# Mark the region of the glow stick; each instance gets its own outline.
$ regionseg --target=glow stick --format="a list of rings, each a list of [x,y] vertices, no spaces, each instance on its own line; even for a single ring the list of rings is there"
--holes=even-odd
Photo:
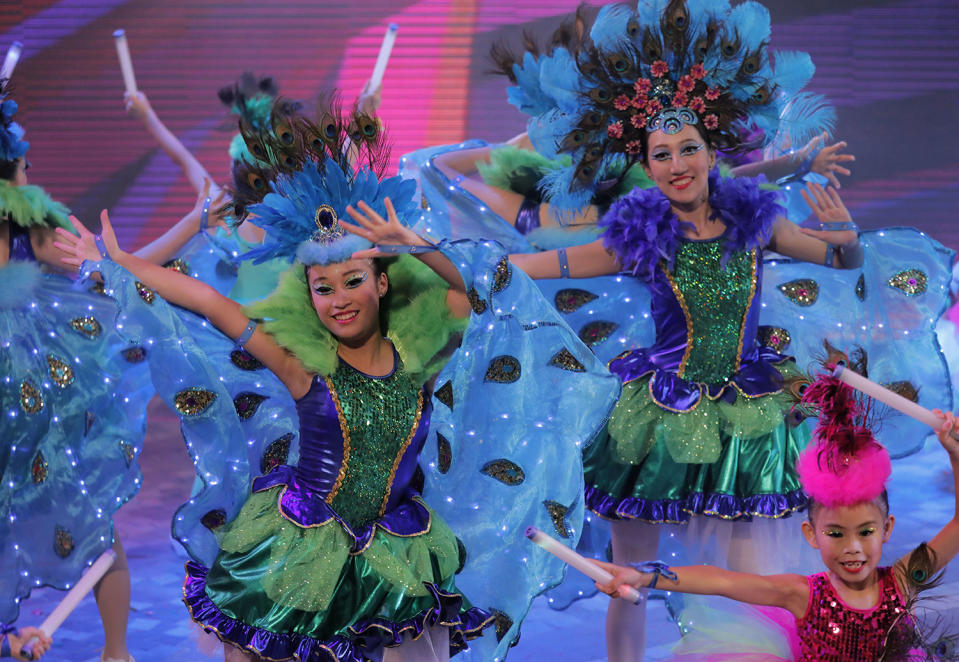
[[[611,574],[587,560],[586,558],[535,527],[531,526],[526,529],[526,535],[532,542],[588,576],[595,581],[602,584],[608,583],[614,578]],[[625,598],[636,604],[641,603],[642,597],[636,588],[629,587],[625,592]]]
[[[915,419],[928,425],[938,432],[942,424],[942,420],[926,408],[884,387],[841,365],[836,365],[833,375],[848,385],[885,404]],[[954,431],[951,436],[959,441]]]
[[[136,93],[137,89],[132,62],[124,29],[117,29],[113,34],[125,87],[127,93],[132,94]]]
[[[369,83],[369,91],[372,95],[381,84],[385,71],[396,37],[399,25],[395,23],[391,23],[388,27],[383,39],[379,53]]]
[[[6,79],[10,79],[20,57],[23,47],[22,43],[18,41],[14,41],[9,48],[6,54],[2,67],[0,70],[0,78]]]
[[[39,627],[46,635],[51,636],[92,588],[106,573],[115,561],[117,555],[112,549],[108,549],[100,555],[96,561],[87,569],[80,579],[66,595]],[[32,650],[35,638],[24,646],[22,651],[25,657],[32,659]]]

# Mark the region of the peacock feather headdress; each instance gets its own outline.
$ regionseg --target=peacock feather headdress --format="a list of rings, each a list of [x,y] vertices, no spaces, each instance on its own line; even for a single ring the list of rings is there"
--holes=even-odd
[[[270,76],[257,76],[248,71],[242,74],[234,84],[222,87],[218,92],[219,99],[230,111],[232,115],[238,116],[250,125],[262,129],[269,126],[272,103],[278,95],[278,89],[275,80]],[[233,135],[228,151],[232,161],[241,161],[255,165],[256,159],[249,151],[240,133]]]
[[[374,118],[355,112],[344,119],[335,106],[324,105],[313,119],[277,98],[272,105],[269,125],[259,128],[240,122],[241,134],[251,153],[267,166],[234,167],[234,206],[256,217],[256,223],[268,232],[263,244],[243,256],[258,262],[276,258],[295,259],[304,264],[326,264],[346,260],[356,251],[371,247],[368,241],[345,231],[338,221],[346,215],[346,207],[363,201],[381,215],[386,216],[385,198],[390,198],[401,221],[411,225],[421,212],[415,200],[415,182],[397,177],[380,178],[389,158],[384,134]],[[246,195],[240,186],[244,186],[253,193]]]
[[[29,148],[29,142],[23,140],[24,134],[24,129],[12,119],[18,109],[17,102],[10,98],[7,89],[7,80],[0,80],[0,161],[13,161],[23,157]]]
[[[795,145],[828,126],[833,117],[823,98],[802,92],[815,70],[807,53],[767,53],[771,30],[768,9],[754,0],[747,0],[734,7],[726,0],[640,0],[636,6],[616,5],[604,6],[588,28],[588,39],[574,49],[556,47],[549,55],[515,58],[512,77],[517,86],[509,92],[511,100],[534,117],[529,122],[530,136],[538,150],[571,156],[571,166],[554,172],[542,185],[552,205],[573,210],[587,204],[608,173],[630,167],[644,157],[645,133],[653,131],[677,132],[687,125],[695,125],[714,147],[729,152],[760,147],[785,131]],[[759,136],[754,143],[743,143],[748,134]]]

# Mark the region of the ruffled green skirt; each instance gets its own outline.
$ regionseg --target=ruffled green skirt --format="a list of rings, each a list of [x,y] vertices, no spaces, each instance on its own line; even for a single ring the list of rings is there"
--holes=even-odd
[[[670,412],[655,403],[648,388],[650,376],[624,384],[623,393],[607,425],[607,430],[584,453],[587,506],[596,514],[611,519],[635,519],[657,523],[683,523],[694,513],[731,520],[748,520],[755,516],[778,518],[804,507],[806,501],[794,466],[810,435],[805,425],[791,427],[785,420],[793,401],[786,392],[750,398],[739,393],[733,403],[703,397],[690,412]],[[798,373],[792,361],[776,366],[786,379]]]
[[[431,511],[431,525],[424,533],[404,538],[377,527],[366,548],[351,554],[352,536],[334,519],[320,525],[305,527],[286,518],[277,507],[281,486],[252,494],[237,517],[218,532],[221,551],[211,569],[189,562],[183,594],[194,619],[225,641],[269,659],[342,660],[360,662],[375,648],[400,644],[404,637],[417,637],[426,627],[439,625],[449,627],[451,653],[466,647],[466,640],[480,635],[482,629],[493,621],[488,613],[472,607],[456,590],[454,577],[460,566],[459,544],[449,527]]]

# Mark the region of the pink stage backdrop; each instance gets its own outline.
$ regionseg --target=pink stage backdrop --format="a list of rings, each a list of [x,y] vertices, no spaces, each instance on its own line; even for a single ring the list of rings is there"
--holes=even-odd
[[[385,80],[381,113],[393,138],[395,162],[402,153],[424,146],[477,138],[500,141],[524,129],[524,117],[505,102],[505,79],[487,74],[489,46],[498,38],[517,43],[523,29],[546,35],[578,4],[573,0],[519,3],[509,0],[319,2],[315,0],[246,1],[34,0],[0,6],[0,50],[16,39],[24,43],[24,54],[12,80],[30,142],[31,178],[93,225],[99,208],[110,207],[126,246],[140,246],[192,207],[194,196],[176,166],[159,150],[138,121],[123,114],[122,81],[111,35],[117,27],[127,30],[138,83],[163,121],[186,143],[219,181],[227,179],[230,125],[215,92],[245,70],[275,76],[284,95],[307,99],[336,86],[351,103],[371,72],[385,27],[392,21],[401,26]],[[839,111],[838,134],[849,141],[859,161],[844,188],[846,200],[863,226],[916,225],[950,245],[959,246],[953,215],[959,204],[959,155],[953,120],[959,100],[959,10],[953,0],[808,2],[768,1],[774,23],[773,48],[810,50],[819,68],[812,88],[831,96]]]

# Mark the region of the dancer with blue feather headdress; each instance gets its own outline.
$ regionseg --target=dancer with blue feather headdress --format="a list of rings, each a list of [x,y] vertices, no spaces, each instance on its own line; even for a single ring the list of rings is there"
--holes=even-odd
[[[425,243],[403,227],[420,216],[412,182],[376,175],[385,160],[377,123],[340,120],[337,113],[321,112],[315,122],[296,114],[269,135],[250,133],[251,151],[277,149],[286,170],[272,181],[270,193],[249,209],[268,230],[263,246],[249,258],[292,261],[274,294],[246,309],[181,275],[143,263],[117,250],[104,217],[106,259],[89,235],[71,243],[75,264],[88,257],[87,271],[100,271],[124,312],[124,332],[152,340],[150,358],[158,391],[181,415],[192,452],[214,470],[203,473],[204,488],[177,515],[192,555],[184,592],[194,620],[226,642],[229,656],[360,662],[367,658],[441,660],[469,645],[476,659],[502,658],[515,639],[532,597],[561,579],[562,564],[530,558],[523,533],[530,521],[576,542],[582,513],[580,452],[608,414],[620,386],[535,293],[535,286],[492,244],[457,244],[398,258],[381,267],[355,251],[372,245],[342,231],[347,228],[380,242],[385,227],[407,245]],[[285,448],[271,448],[261,461],[246,450],[263,427],[246,427],[209,354],[160,297],[201,311],[259,366],[284,381],[299,414],[299,461],[292,465]],[[472,311],[462,344],[439,375],[433,396],[420,386],[446,362],[442,349]],[[359,172],[351,170],[339,149],[324,140],[343,130],[361,147]],[[161,294],[146,304],[120,265],[131,267],[139,281]],[[572,404],[588,399],[596,416],[585,416]],[[344,223],[347,213],[365,227]]]

